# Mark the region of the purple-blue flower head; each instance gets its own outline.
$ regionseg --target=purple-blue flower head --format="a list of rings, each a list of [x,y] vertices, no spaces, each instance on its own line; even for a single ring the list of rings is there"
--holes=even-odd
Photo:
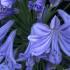
[[[13,4],[13,2],[14,4],[16,0],[1,0],[0,2],[3,7],[11,8]]]
[[[70,23],[69,25],[70,21],[70,15],[69,15],[65,12],[62,10],[58,10],[59,15],[61,16],[64,21],[64,24],[62,25],[61,26],[60,21],[56,15],[55,15],[51,21],[50,26],[47,25],[43,23],[39,22],[35,23],[32,28],[31,30],[31,34],[28,36],[29,44],[27,49],[24,54],[26,58],[27,57],[30,56],[34,56],[38,57],[41,56],[41,55],[46,57],[46,61],[47,60],[52,63],[55,64],[59,64],[61,62],[62,58],[62,54],[60,50],[61,50],[68,56],[70,56],[70,47],[69,49],[70,43]]]
[[[0,20],[1,20],[6,17],[9,16],[10,16],[19,12],[19,10],[15,8],[12,7],[15,2],[15,0],[1,0],[0,3]]]
[[[44,10],[45,6],[45,0],[38,0],[35,2],[34,3],[33,9],[36,11],[40,12]]]
[[[5,17],[13,15],[18,13],[20,11],[16,8],[2,8],[0,11],[0,20],[4,19]]]
[[[21,68],[21,65],[20,64],[17,64],[15,58],[14,58],[14,53],[13,52],[15,51],[13,50],[13,42],[14,42],[14,39],[16,34],[16,30],[12,31],[3,45],[0,47],[0,57],[2,57],[0,58],[1,60],[3,60],[3,58],[5,58],[5,60],[3,62],[5,65],[7,65],[9,69],[9,70],[15,70],[16,68],[18,69]],[[2,58],[2,59],[1,58]]]
[[[42,12],[44,10],[45,6],[45,0],[36,0],[35,2],[29,1],[28,7],[30,8],[28,9],[32,9],[37,12]]]
[[[37,0],[34,2],[31,0],[30,0],[28,6],[29,10],[34,10],[36,12],[36,16],[38,17],[36,17],[38,21],[42,20],[42,18],[43,12],[45,8],[45,4],[46,0]]]
[[[31,11],[33,8],[33,1],[29,0],[31,1],[28,1],[28,7]]]

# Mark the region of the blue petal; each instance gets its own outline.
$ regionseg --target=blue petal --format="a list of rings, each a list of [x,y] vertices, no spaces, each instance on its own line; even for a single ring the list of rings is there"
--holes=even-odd
[[[5,43],[6,46],[7,44],[7,49],[6,54],[7,60],[9,57],[9,61],[10,59],[13,63],[17,63],[16,62],[14,58],[13,49],[13,44],[16,33],[16,30],[15,30],[11,32]],[[4,47],[5,47],[5,46],[4,45]]]
[[[59,14],[67,25],[68,24],[70,23],[70,15],[68,14],[64,11],[60,9],[58,11]]]
[[[37,35],[29,35],[28,38],[29,41],[34,42],[39,41],[37,40],[41,39],[42,35],[41,37]]]
[[[49,33],[51,30],[50,29],[46,24],[42,23],[35,23],[31,29],[31,35],[36,35],[43,36],[49,34]]]
[[[57,16],[54,16],[52,20],[51,19],[50,28],[53,29],[58,29],[60,26],[60,21]]]
[[[30,70],[31,69],[32,70],[35,63],[33,59],[34,58],[29,57],[31,58],[28,58],[27,62],[26,60],[26,70]]]
[[[64,40],[68,43],[70,44],[70,34],[69,33],[70,31],[64,31],[66,32],[61,32],[63,37],[63,41]]]
[[[60,49],[58,45],[58,33],[55,32],[53,35],[52,39],[51,52],[50,52],[48,60],[52,63],[55,64],[59,64],[60,63],[62,59],[62,55],[60,51]]]
[[[59,30],[64,31],[68,30],[70,28],[70,24],[62,24],[64,25],[60,26]],[[69,23],[69,22],[68,21],[68,23]]]
[[[17,61],[21,61],[25,60],[24,54],[22,53],[20,53],[17,60],[15,61],[19,62]]]
[[[12,70],[15,70],[15,68],[20,69],[21,67],[21,65],[16,63],[16,61],[14,57],[13,48],[13,44],[16,33],[16,30],[12,31],[6,41],[4,47],[8,50],[4,50],[7,51],[4,53],[6,53],[5,57],[5,61],[9,62],[7,63],[10,69],[10,70],[14,69]],[[7,49],[6,47],[7,45]]]
[[[62,50],[66,55],[70,56],[70,43],[67,43],[64,39],[62,35],[60,35],[59,43]]]
[[[30,53],[32,43],[30,41],[28,45],[28,46],[25,52],[24,53],[20,53],[19,55],[19,59],[18,57],[17,61],[21,61],[26,60],[29,58],[30,58],[31,54]]]
[[[15,65],[11,60],[8,60],[7,63],[8,68],[9,66],[9,70],[13,70],[17,69],[20,70],[21,69],[21,65],[16,63]]]
[[[66,28],[64,31],[60,31],[63,36],[68,39],[70,39],[70,27]]]
[[[9,35],[9,37],[7,38],[6,42],[0,47],[0,56],[6,57],[6,56],[10,57],[12,59],[12,55],[7,55],[7,52],[8,52],[8,54],[11,54],[12,46],[14,45],[12,43],[15,36],[15,31],[14,31]],[[9,48],[11,48],[9,49]],[[9,45],[10,44],[10,45]],[[9,51],[8,50],[9,50]],[[13,51],[12,52],[13,52]]]
[[[42,60],[48,61],[48,56],[46,56],[50,53],[48,51],[48,54],[44,53],[41,55],[37,57],[40,59],[44,59]],[[50,51],[50,50],[49,49],[49,51]]]
[[[32,46],[31,44],[32,49],[31,47],[31,54],[35,56],[38,56],[44,53],[45,51],[47,54],[48,49],[49,51],[51,40],[51,36],[49,35],[48,37],[41,39],[33,44]]]
[[[13,20],[9,20],[7,23],[0,28],[0,41],[4,38],[14,23],[14,21]]]

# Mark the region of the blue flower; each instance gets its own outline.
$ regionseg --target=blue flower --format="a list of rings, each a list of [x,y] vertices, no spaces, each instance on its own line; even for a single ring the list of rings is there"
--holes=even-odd
[[[31,33],[28,37],[29,43],[28,47],[24,54],[21,56],[23,58],[20,58],[20,60],[30,58],[31,55],[33,57],[34,56],[45,59],[46,60],[52,63],[53,64],[59,64],[61,62],[62,58],[62,54],[60,50],[61,50],[68,56],[70,56],[70,46],[69,48],[70,44],[70,23],[69,25],[70,21],[70,15],[69,15],[65,12],[62,10],[58,10],[59,15],[61,16],[64,21],[64,24],[62,25],[61,26],[60,21],[56,15],[55,15],[51,21],[50,26],[47,25],[43,23],[39,22],[35,23],[31,29]]]
[[[15,0],[1,0],[0,3],[0,20],[1,20],[8,16],[18,13],[20,11],[17,9],[12,7],[13,3],[15,3]]]
[[[36,0],[38,1],[34,2],[34,6],[33,7],[34,10],[40,12],[43,10],[44,10],[45,6],[45,0]]]
[[[10,20],[0,28],[0,43],[2,41],[10,29],[14,23],[14,21],[12,20]]]
[[[34,2],[30,0],[28,6],[29,8],[35,10],[36,12],[40,12],[44,10],[45,6],[45,0],[37,0]]]
[[[16,33],[16,30],[15,30],[13,31],[12,31],[5,42],[0,48],[0,58],[2,61],[5,57],[5,60],[2,62],[6,65],[8,65],[6,66],[10,69],[8,70],[15,70],[17,67],[17,69],[21,68],[21,65],[16,63],[16,61],[14,57],[14,55],[13,51],[14,53],[13,48],[13,44]],[[1,69],[0,68],[0,70],[1,70]]]
[[[33,8],[33,1],[30,0],[28,3],[28,7],[31,11]]]
[[[34,2],[31,0],[30,0],[28,6],[29,10],[34,10],[35,11],[37,15],[36,16],[38,17],[36,17],[38,21],[41,20],[42,20],[43,10],[44,12],[45,6],[45,1],[47,0],[37,0]]]
[[[13,2],[14,4],[16,0],[1,0],[0,2],[3,7],[11,8],[13,4]]]

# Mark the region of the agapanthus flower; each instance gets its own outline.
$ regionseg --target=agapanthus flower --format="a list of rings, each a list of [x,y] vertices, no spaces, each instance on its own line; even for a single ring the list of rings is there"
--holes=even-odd
[[[30,0],[28,2],[28,7],[31,11],[33,8],[33,2],[34,1]]]
[[[0,0],[1,5],[4,7],[11,8],[13,4],[13,2],[14,4],[16,0]]]
[[[36,0],[36,2],[34,2],[33,10],[34,9],[36,11],[41,12],[45,7],[45,0]]]
[[[15,70],[17,67],[17,69],[21,68],[21,65],[17,63],[16,62],[15,58],[14,57],[14,53],[12,52],[14,52],[13,48],[13,44],[16,33],[16,30],[12,31],[5,42],[0,48],[0,59],[4,61],[2,62],[6,65],[8,65],[6,66],[10,69],[8,70]],[[5,60],[3,60],[3,59],[4,59]],[[1,70],[1,69],[0,68],[0,70]]]
[[[27,58],[31,56],[34,56],[45,59],[46,60],[53,64],[60,64],[60,63],[62,60],[62,54],[61,50],[68,56],[70,56],[70,46],[69,48],[70,44],[70,23],[69,25],[70,21],[70,15],[68,15],[65,11],[61,10],[58,10],[59,15],[61,16],[64,21],[64,25],[63,23],[61,26],[60,21],[56,15],[55,15],[51,21],[50,26],[48,26],[48,25],[41,22],[39,22],[35,23],[31,29],[31,34],[28,36],[29,44],[27,49],[20,59],[24,59],[24,57]]]
[[[8,22],[3,25],[0,29],[0,43],[2,41],[10,29],[14,23],[14,20],[9,20]]]
[[[14,14],[18,13],[18,9],[16,8],[14,8],[12,7],[15,2],[15,0],[0,0],[0,20],[1,20],[6,17]]]
[[[43,13],[43,12],[45,8],[45,1],[47,0],[37,0],[34,2],[31,0],[30,0],[28,6],[31,11],[31,9],[34,10],[37,14],[37,19],[40,20],[41,20]]]
[[[38,12],[40,12],[44,9],[45,5],[45,0],[37,0],[34,2],[31,0],[30,0],[28,6],[29,8],[34,10]]]

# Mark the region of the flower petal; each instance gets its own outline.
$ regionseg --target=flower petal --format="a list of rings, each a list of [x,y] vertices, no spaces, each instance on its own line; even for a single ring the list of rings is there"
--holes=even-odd
[[[60,26],[60,21],[57,16],[54,16],[52,20],[51,19],[50,28],[53,29],[58,29]]]
[[[0,41],[4,38],[12,26],[14,22],[13,20],[9,20],[7,23],[0,28]]]
[[[39,35],[40,36],[47,35],[47,33],[51,31],[47,25],[43,23],[35,23],[32,28],[31,31],[31,36],[32,34],[35,35]]]
[[[15,30],[13,31],[12,31],[6,41],[5,45],[7,45],[7,46],[6,50],[7,48],[6,55],[7,59],[11,60],[15,65],[16,62],[14,58],[13,49],[13,44],[16,33],[16,30]],[[5,47],[5,46],[4,45],[4,47]]]
[[[34,58],[28,58],[28,60],[26,62],[26,70],[30,70],[31,69],[32,70],[35,63],[33,59]]]
[[[61,48],[63,52],[69,56],[70,56],[70,44],[66,42],[65,41],[62,35],[60,35],[59,43]]]
[[[9,65],[10,70],[13,70],[11,69],[15,70],[15,68],[18,68],[18,69],[22,67],[20,65],[16,63],[16,61],[14,57],[13,48],[13,44],[16,33],[16,30],[15,30],[13,31],[12,31],[6,41],[2,47],[5,47],[5,49],[4,53],[6,53],[5,56],[5,62],[6,60],[8,67]],[[17,67],[17,66],[18,66],[19,67]]]
[[[11,32],[5,43],[1,46],[0,51],[0,56],[4,56],[2,57],[6,59],[5,60],[10,62],[11,60],[13,64],[16,64],[16,62],[13,55],[13,44],[14,38],[16,34],[16,30],[15,30]]]
[[[31,54],[35,56],[38,56],[44,53],[45,51],[47,54],[48,49],[49,51],[51,41],[51,37],[50,34],[47,38],[43,39],[41,39],[33,44],[32,46],[31,44],[32,49],[31,47]]]
[[[70,39],[69,39],[64,36],[63,35],[63,40],[66,42],[70,44]]]
[[[24,53],[20,53],[17,60],[16,59],[17,62],[25,60]]]
[[[60,51],[60,49],[58,45],[58,37],[57,33],[54,33],[52,39],[52,46],[51,51],[49,55],[49,59],[48,59],[51,63],[55,64],[59,64],[60,63],[62,59],[62,55]]]
[[[64,31],[70,28],[70,24],[62,24],[64,25],[60,26],[59,30]],[[69,22],[68,21],[68,23],[69,23]]]
[[[64,11],[60,9],[58,11],[59,14],[62,18],[67,25],[70,21],[70,15],[68,14]],[[67,22],[68,22],[68,23],[67,24]]]
[[[66,31],[68,30],[64,31],[61,32],[61,33],[63,37],[63,38],[66,42],[70,44],[70,30]]]

